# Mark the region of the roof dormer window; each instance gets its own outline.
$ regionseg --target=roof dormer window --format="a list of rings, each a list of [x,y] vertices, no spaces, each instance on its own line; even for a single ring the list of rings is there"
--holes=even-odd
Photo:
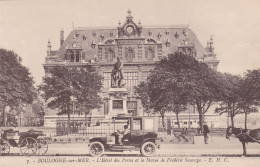
[[[113,37],[113,33],[111,31],[110,36],[111,37]]]
[[[169,31],[167,29],[165,33],[167,35],[169,35]]]
[[[102,33],[100,36],[101,40],[105,39],[104,38],[104,35]]]
[[[152,34],[151,30],[149,30],[148,33],[149,36],[153,35]]]
[[[83,37],[84,42],[87,38],[86,34],[84,35],[83,36]]]
[[[160,39],[162,35],[161,34],[159,31],[158,38]]]
[[[168,38],[166,42],[166,47],[170,47],[170,40]]]
[[[178,32],[177,31],[175,34],[175,38],[177,38],[178,40],[179,36]]]
[[[183,29],[183,33],[186,37],[187,36],[187,32],[186,29]]]
[[[75,37],[79,37],[79,33],[75,33]]]
[[[81,54],[82,50],[67,50],[66,57],[67,60],[71,62],[80,62],[81,60]]]
[[[91,33],[93,34],[93,37],[96,37],[96,32]]]
[[[95,41],[93,40],[91,44],[91,47],[94,49],[96,45]]]

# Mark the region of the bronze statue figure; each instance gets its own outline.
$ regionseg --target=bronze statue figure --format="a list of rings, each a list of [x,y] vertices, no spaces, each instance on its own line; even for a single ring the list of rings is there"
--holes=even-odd
[[[113,68],[111,76],[112,80],[111,84],[113,84],[110,86],[115,87],[121,87],[125,85],[123,84],[122,83],[123,78],[124,80],[123,73],[122,69],[123,67],[123,63],[118,56],[117,61],[114,65],[114,68]]]

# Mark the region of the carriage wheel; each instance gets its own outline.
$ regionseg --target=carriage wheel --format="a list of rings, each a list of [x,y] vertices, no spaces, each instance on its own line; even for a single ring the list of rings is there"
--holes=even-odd
[[[0,154],[8,154],[10,151],[10,147],[7,141],[3,140],[0,140]]]
[[[43,155],[47,152],[48,148],[48,144],[46,140],[39,138],[40,139],[36,139],[37,143],[37,146],[36,155]]]
[[[141,149],[141,153],[142,155],[148,157],[157,155],[156,154],[156,149],[157,151],[156,145],[152,142],[146,142],[142,145]]]
[[[20,143],[20,150],[23,155],[28,155],[26,156],[35,155],[37,151],[37,142],[34,138],[28,137],[27,137],[23,139],[22,140]]]

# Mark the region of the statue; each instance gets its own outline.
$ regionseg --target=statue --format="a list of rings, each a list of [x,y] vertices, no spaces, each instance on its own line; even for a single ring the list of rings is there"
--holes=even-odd
[[[122,87],[126,84],[122,84],[122,80],[124,79],[123,74],[122,67],[123,69],[123,61],[122,63],[120,59],[118,56],[117,61],[114,65],[114,67],[112,71],[111,77],[112,81],[111,83],[111,87]]]

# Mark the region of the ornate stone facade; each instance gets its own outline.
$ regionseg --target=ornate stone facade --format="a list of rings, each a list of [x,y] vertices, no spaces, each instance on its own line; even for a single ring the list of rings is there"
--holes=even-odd
[[[58,64],[70,66],[86,66],[90,65],[96,67],[97,71],[104,77],[104,89],[103,87],[104,106],[100,109],[94,110],[92,115],[96,115],[103,116],[108,114],[109,103],[108,102],[109,99],[108,90],[111,84],[111,72],[118,56],[124,62],[124,81],[128,90],[127,101],[127,113],[134,115],[143,115],[143,109],[140,101],[134,97],[134,86],[136,86],[142,81],[146,80],[157,61],[171,53],[179,51],[194,57],[198,60],[208,63],[212,68],[216,69],[219,63],[214,52],[213,39],[211,38],[206,48],[203,47],[192,30],[187,26],[142,26],[140,21],[136,24],[134,21],[130,10],[129,10],[124,23],[119,22],[117,27],[113,28],[105,28],[101,27],[95,28],[77,28],[73,29],[64,41],[64,30],[61,31],[61,47],[56,51],[52,51],[50,42],[48,46],[46,61],[43,65],[46,72],[48,71],[48,68]]]

